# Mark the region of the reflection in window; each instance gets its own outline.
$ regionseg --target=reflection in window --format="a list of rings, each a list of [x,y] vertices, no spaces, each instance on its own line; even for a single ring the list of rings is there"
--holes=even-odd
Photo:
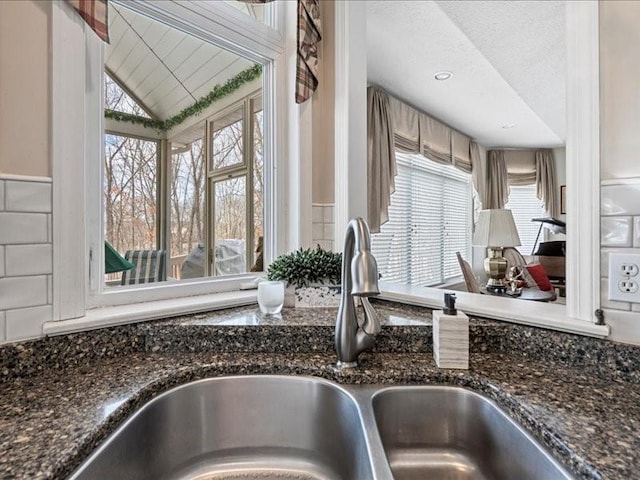
[[[104,198],[105,239],[113,248],[105,247],[117,261],[121,272],[109,267],[108,284],[114,285],[128,266],[122,258],[128,250],[157,250],[166,258],[166,274],[159,278],[171,281],[241,273],[263,269],[257,262],[263,236],[263,222],[262,67],[242,57],[111,2],[109,6],[111,41],[105,52],[104,81],[105,124]]]
[[[204,276],[205,234],[205,205],[206,197],[205,193],[206,175],[204,157],[204,144],[203,139],[199,139],[185,146],[179,145],[171,149],[170,199],[171,223],[170,221],[171,241],[170,269],[172,277],[178,279],[199,278]]]
[[[247,236],[246,223],[246,211],[247,199],[246,176],[241,176],[218,181],[214,183],[214,232],[215,242],[214,269],[215,275],[221,275],[236,274],[246,272],[246,240]]]

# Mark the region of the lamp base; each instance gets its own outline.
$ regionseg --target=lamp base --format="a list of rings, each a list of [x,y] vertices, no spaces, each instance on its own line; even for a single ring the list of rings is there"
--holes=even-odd
[[[488,257],[485,259],[484,264],[485,271],[489,279],[486,286],[487,291],[499,293],[505,293],[507,288],[504,280],[507,272],[507,260],[502,257],[503,248],[499,247],[488,248]]]

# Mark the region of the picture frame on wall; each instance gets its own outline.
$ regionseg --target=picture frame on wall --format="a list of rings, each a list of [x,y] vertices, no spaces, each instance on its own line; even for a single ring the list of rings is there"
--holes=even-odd
[[[560,206],[561,214],[566,214],[566,185],[562,185],[560,188]]]

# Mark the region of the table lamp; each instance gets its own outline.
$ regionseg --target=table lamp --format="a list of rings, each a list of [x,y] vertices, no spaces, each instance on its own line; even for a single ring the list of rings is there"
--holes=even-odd
[[[505,276],[507,271],[507,261],[502,255],[504,247],[513,247],[522,245],[518,233],[511,210],[501,209],[480,210],[473,240],[473,246],[485,246],[488,250],[488,255],[484,262],[485,271],[489,278],[486,287],[488,291],[506,292]]]

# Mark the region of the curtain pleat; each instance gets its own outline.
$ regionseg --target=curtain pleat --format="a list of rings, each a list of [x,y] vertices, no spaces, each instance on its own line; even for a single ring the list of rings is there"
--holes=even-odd
[[[509,192],[508,173],[504,153],[502,150],[490,150],[488,153],[487,176],[487,205],[482,205],[486,209],[503,209],[508,200]]]
[[[537,197],[544,202],[548,215],[554,218],[558,218],[559,214],[559,204],[557,192],[555,169],[555,163],[552,150],[539,150],[535,152],[536,174],[536,183]]]
[[[482,209],[487,209],[489,204],[487,183],[487,167],[486,169],[487,162],[481,155],[479,144],[472,139],[469,144],[469,154],[472,166],[472,180],[474,188],[478,194]]]
[[[452,148],[451,146],[453,164],[456,168],[466,173],[472,173],[473,163],[471,155],[471,139],[467,136],[453,129],[451,134]]]
[[[535,152],[532,150],[505,150],[503,151],[507,168],[509,185],[512,186],[520,186],[533,184],[536,180],[536,169]]]
[[[425,156],[434,161],[445,164],[452,164],[452,153],[451,128],[426,114],[421,113],[419,117],[419,125],[421,149],[421,153]]]
[[[417,110],[392,96],[387,95],[394,128],[394,132],[395,144],[397,148],[405,153],[420,153],[420,140],[419,113]]]
[[[385,92],[369,87],[367,91],[367,193],[368,221],[371,232],[375,233],[380,231],[380,226],[388,221],[388,210],[390,203],[390,198],[395,189],[394,179],[397,173],[394,143],[394,126],[388,96]]]

